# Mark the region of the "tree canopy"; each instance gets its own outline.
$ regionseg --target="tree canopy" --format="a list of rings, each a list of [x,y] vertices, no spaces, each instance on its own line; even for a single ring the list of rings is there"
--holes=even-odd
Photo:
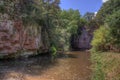
[[[111,15],[113,12],[120,10],[120,0],[110,0],[106,2],[105,2],[101,8],[98,12],[96,16],[96,20],[100,25],[104,24],[104,22],[107,16]]]
[[[98,44],[96,42],[96,45],[99,45],[99,47],[101,43],[101,47],[99,48],[107,50],[111,50],[119,52],[120,50],[119,46],[120,48],[120,5],[119,7],[120,3],[120,0],[110,0],[105,3],[103,5],[100,10],[99,10],[95,20],[96,20],[99,25],[100,28],[94,33],[95,36],[92,43],[93,43],[93,47],[95,47],[95,44],[94,45],[95,41],[101,42]],[[97,34],[100,33],[99,37],[100,36],[101,36],[100,38],[105,40],[105,42],[102,46],[103,41],[98,41],[100,40],[96,37],[98,36]],[[102,30],[104,29],[106,33],[106,30],[107,32],[107,34],[105,33],[104,35],[107,35],[107,36],[108,37],[103,36],[105,37],[102,37],[103,32]],[[102,27],[106,27],[105,28],[101,28],[100,26],[102,25]]]

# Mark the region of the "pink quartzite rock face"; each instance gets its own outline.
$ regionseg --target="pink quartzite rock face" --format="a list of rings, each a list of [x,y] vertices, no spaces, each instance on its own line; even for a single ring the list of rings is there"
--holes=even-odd
[[[86,49],[90,49],[92,47],[91,44],[90,45],[93,35],[88,32],[85,27],[82,27],[81,30],[81,34],[74,38],[73,42],[74,46],[73,44],[74,47],[72,48],[75,48],[79,50],[80,48],[81,50],[84,49],[82,50]]]
[[[30,51],[34,51],[38,49],[38,43],[37,39],[39,38],[35,37],[31,37],[28,35],[27,34],[27,33],[22,26],[22,22],[20,21],[13,22],[11,21],[4,21],[0,22],[0,54],[6,54],[4,55],[15,53],[21,50],[25,50],[28,51],[26,50]]]

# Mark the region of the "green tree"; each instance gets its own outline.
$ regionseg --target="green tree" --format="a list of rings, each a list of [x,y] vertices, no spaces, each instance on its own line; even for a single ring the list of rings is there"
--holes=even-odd
[[[100,24],[98,25],[103,25],[106,18],[106,17],[110,15],[114,12],[120,10],[120,0],[110,0],[105,3],[103,5],[99,11],[98,12],[96,16],[96,21]]]
[[[81,17],[81,16],[78,10],[68,9],[70,10],[62,10],[59,15],[59,26],[61,26],[57,28],[57,30],[58,34],[56,35],[60,35],[59,36],[58,40],[60,44],[58,45],[63,45],[61,46],[65,49],[63,50],[68,50],[70,47],[70,39],[72,35],[77,35],[79,31],[80,34],[81,32],[79,29],[78,31],[79,27],[83,27],[86,21],[82,18]],[[63,46],[64,44],[64,48]]]
[[[120,45],[120,10],[119,10],[115,12],[111,15],[107,17],[105,22],[107,22],[105,23],[109,26],[109,30],[110,36],[109,34],[110,38],[110,42],[113,46],[114,47],[117,49],[119,49]]]
[[[108,1],[105,3],[104,3],[102,7],[99,11],[97,15],[95,20],[97,20],[99,25],[103,25],[103,27],[100,26],[100,27],[96,33],[95,31],[95,35],[94,38],[92,42],[93,48],[96,46],[98,46],[102,44],[103,47],[104,46],[102,49],[105,50],[111,50],[119,52],[120,51],[119,46],[120,48],[120,25],[119,27],[120,23],[120,8],[119,4],[120,6],[120,1],[118,0],[110,0]],[[103,36],[103,38],[102,35],[108,35],[105,37]],[[95,47],[101,50],[100,47],[98,48],[99,47]],[[107,30],[103,32],[102,29],[105,30]],[[95,38],[97,37],[97,35],[99,38],[100,39]],[[98,35],[96,34],[99,34],[100,32],[100,35]],[[105,40],[105,42],[103,41],[101,40]],[[101,37],[99,37],[99,36],[101,36]],[[105,43],[103,44],[101,43]],[[104,27],[106,28],[103,28]],[[106,32],[108,33],[105,33]],[[100,43],[97,43],[98,42]]]
[[[91,49],[94,51],[103,51],[107,50],[106,46],[108,41],[107,40],[108,36],[109,38],[109,31],[107,27],[103,26],[102,26],[94,32],[94,37],[91,44],[92,44],[93,48]]]
[[[31,36],[37,36],[41,34],[42,38],[42,43],[43,41],[44,46],[48,47],[49,50],[50,44],[54,42],[53,40],[54,40],[53,38],[56,27],[58,24],[58,14],[60,9],[59,6],[60,0],[35,0],[37,1],[33,0],[1,0],[0,3],[0,11],[1,11],[0,13],[4,14],[8,14],[9,15],[11,20],[15,21],[18,20],[16,21],[20,21],[24,24],[21,25],[25,27],[23,28],[28,31]]]

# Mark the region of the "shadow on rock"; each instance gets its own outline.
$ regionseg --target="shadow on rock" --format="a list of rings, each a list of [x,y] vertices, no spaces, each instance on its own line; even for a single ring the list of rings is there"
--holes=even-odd
[[[21,76],[21,74],[24,75],[24,74],[33,75],[40,75],[49,68],[52,68],[50,67],[55,66],[56,62],[54,59],[53,61],[50,55],[44,55],[40,56],[37,56],[29,58],[22,59],[12,60],[6,60],[0,61],[0,80],[5,80],[6,76],[9,77],[8,73],[9,74],[11,75],[12,72],[12,76],[14,73],[20,73],[19,75]],[[15,79],[10,79],[13,80]]]

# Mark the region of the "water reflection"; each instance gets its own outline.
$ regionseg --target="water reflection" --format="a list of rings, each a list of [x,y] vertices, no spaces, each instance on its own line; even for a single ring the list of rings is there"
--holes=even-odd
[[[49,55],[41,55],[37,57],[33,57],[24,59],[10,60],[4,60],[0,61],[0,80],[4,80],[4,77],[8,74],[6,73],[10,73],[13,72],[11,73],[15,72],[23,74],[23,73],[26,74],[34,75],[38,75],[42,74],[43,71],[46,70],[51,67],[55,65],[56,61],[54,59],[54,63],[51,56]]]
[[[60,54],[56,57],[59,58],[67,58],[65,59],[70,58],[77,58],[79,56],[72,54],[67,54],[61,53],[63,54]]]
[[[59,54],[56,59],[53,60],[53,59],[54,58],[47,54],[47,55],[34,56],[34,57],[23,59],[12,60],[8,60],[0,61],[0,80],[90,80],[90,69],[88,69],[88,66],[90,66],[90,60],[89,62],[90,56],[90,54],[85,52],[69,52],[64,54]]]

